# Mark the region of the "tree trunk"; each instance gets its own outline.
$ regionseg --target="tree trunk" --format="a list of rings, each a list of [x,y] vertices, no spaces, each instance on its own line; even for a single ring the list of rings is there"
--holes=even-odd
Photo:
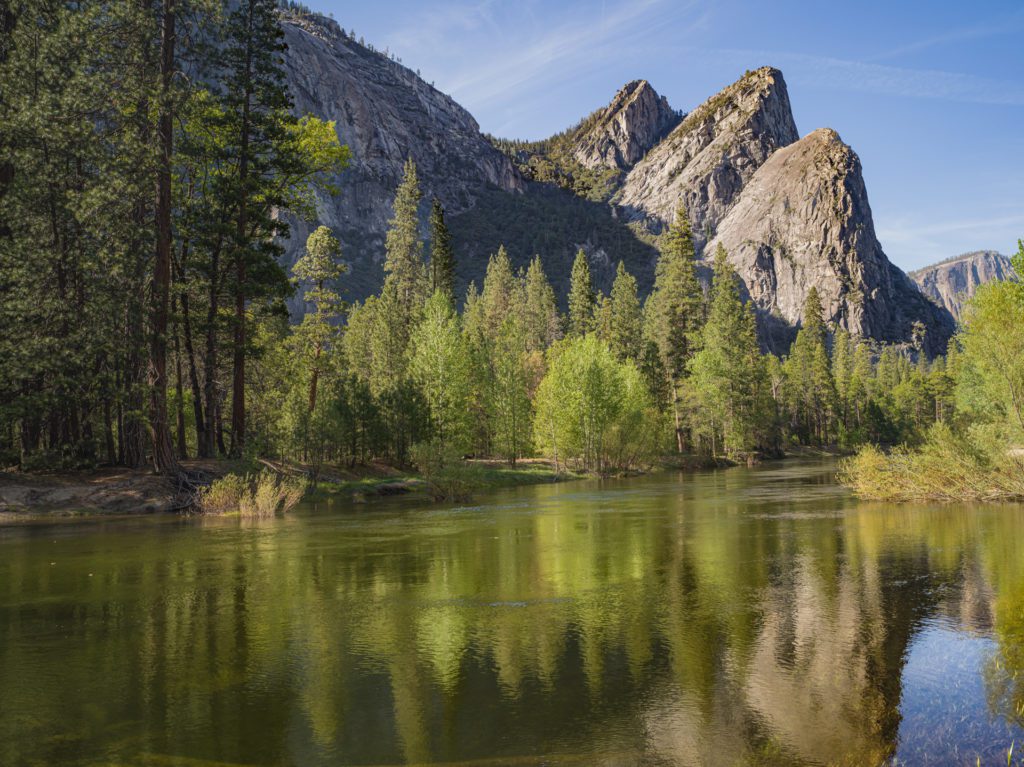
[[[183,376],[182,372],[180,331],[176,305],[172,300],[172,313],[175,317],[174,328],[174,342],[176,401],[176,409],[177,453],[179,460],[185,460],[188,456],[186,422],[184,409]]]
[[[317,397],[319,371],[318,366],[321,353],[321,348],[319,344],[315,348],[314,360],[312,368],[309,392],[309,412],[311,416],[315,409]]]
[[[236,261],[235,325],[232,396],[231,449],[233,456],[240,456],[244,449],[246,434],[245,384],[245,349],[246,337],[245,314],[245,290],[247,259],[248,187],[249,181],[250,102],[252,94],[252,42],[253,6],[251,1],[248,6],[248,23],[244,67],[244,85],[239,152],[239,202],[236,225],[235,257]]]
[[[167,336],[170,290],[172,233],[171,228],[171,167],[173,147],[173,121],[171,87],[174,70],[175,30],[175,0],[163,0],[161,19],[160,65],[160,92],[157,131],[160,152],[157,171],[155,213],[156,241],[152,291],[149,368],[150,405],[149,414],[154,469],[159,473],[174,473],[178,467],[172,450],[167,407]]]
[[[221,244],[217,243],[211,254],[211,264],[206,329],[206,344],[204,360],[204,389],[206,413],[206,424],[204,430],[205,447],[201,452],[202,457],[213,457],[215,450],[215,433],[219,428],[219,408],[216,388],[217,356],[217,318],[219,306],[219,259]],[[223,442],[219,439],[221,452],[223,454]]]
[[[203,396],[199,381],[197,365],[193,342],[189,299],[188,292],[183,289],[180,293],[180,298],[182,314],[182,332],[189,371],[189,382],[193,400],[193,407],[197,441],[197,453],[200,458],[209,458],[212,454],[212,450],[206,436],[206,422],[204,417]]]
[[[670,383],[672,390],[672,403],[677,445],[677,451],[680,455],[684,453],[685,443],[681,419],[678,390],[676,383],[673,379]]]

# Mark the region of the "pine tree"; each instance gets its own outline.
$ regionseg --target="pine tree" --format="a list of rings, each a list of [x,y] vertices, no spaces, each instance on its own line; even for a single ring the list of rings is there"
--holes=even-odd
[[[531,262],[526,274],[524,287],[525,297],[523,311],[527,349],[535,352],[544,350],[561,337],[561,319],[558,312],[554,291],[544,272],[540,256],[536,255]]]
[[[405,373],[407,350],[413,327],[418,323],[424,303],[428,294],[429,284],[423,259],[423,244],[419,237],[418,207],[421,197],[415,163],[410,159],[405,163],[403,180],[397,190],[393,206],[394,213],[386,236],[385,281],[379,298],[376,335],[377,353],[374,360],[379,366],[376,379],[393,383],[402,379]]]
[[[247,320],[246,303],[259,289],[251,275],[260,273],[276,260],[270,238],[280,230],[269,210],[257,202],[261,181],[267,172],[281,157],[278,151],[287,139],[285,124],[279,117],[290,108],[281,58],[284,46],[274,0],[241,0],[229,17],[227,24],[227,43],[222,54],[226,75],[223,99],[228,122],[227,131],[232,135],[237,158],[232,196],[234,229],[231,250],[234,272],[234,337],[232,387],[231,453],[240,456],[246,440],[245,377]],[[284,284],[283,272],[278,282]]]
[[[444,216],[444,209],[439,200],[435,197],[432,202],[430,221],[431,242],[430,251],[430,266],[431,288],[432,292],[441,291],[454,305],[455,287],[455,260],[451,234],[446,224]]]
[[[690,223],[685,209],[680,205],[674,222],[665,236],[656,268],[654,287],[645,305],[645,331],[647,336],[657,347],[672,403],[678,452],[683,452],[686,445],[680,389],[687,365],[694,353],[699,331],[703,323],[703,295],[695,270],[695,251]]]
[[[403,180],[398,188],[393,205],[393,215],[386,237],[385,290],[393,290],[399,313],[398,324],[407,328],[412,325],[419,308],[426,299],[429,285],[425,271],[423,257],[423,243],[419,235],[419,204],[422,198],[415,164],[410,158],[405,162]]]
[[[843,328],[838,328],[835,333],[833,339],[832,362],[832,372],[835,383],[840,420],[845,430],[850,428],[850,383],[853,372],[853,355],[854,343],[848,331]]]
[[[608,343],[620,361],[630,360],[638,361],[643,353],[643,311],[638,295],[636,279],[627,271],[622,261],[620,261],[609,299]]]
[[[767,377],[757,340],[755,316],[751,305],[745,309],[740,299],[736,275],[728,262],[724,248],[720,244],[715,256],[714,273],[708,319],[701,332],[700,349],[689,363],[690,379],[688,384],[696,403],[692,416],[695,431],[710,441],[713,456],[720,446],[726,455],[748,452],[763,444],[765,437],[765,415],[767,399]]]
[[[454,311],[448,297],[439,289],[425,304],[423,319],[413,332],[410,347],[410,374],[423,396],[429,408],[434,437],[442,447],[459,452],[468,449],[470,436],[469,405],[471,390],[471,369],[469,351],[458,316]]]
[[[524,324],[518,314],[512,313],[505,318],[491,347],[491,384],[488,399],[488,411],[493,424],[494,446],[496,453],[513,465],[526,452],[531,428],[531,404],[528,391],[528,374],[525,362],[527,353]]]
[[[787,383],[792,399],[794,427],[801,432],[806,440],[822,444],[828,443],[836,399],[835,387],[827,347],[827,331],[823,318],[823,311],[817,288],[812,286],[805,300],[802,323],[786,363]]]
[[[568,300],[568,332],[570,336],[581,337],[592,331],[595,323],[594,313],[596,305],[596,298],[591,279],[591,274],[588,260],[584,251],[580,249],[577,253],[572,267]]]
[[[307,239],[306,252],[293,266],[293,274],[298,280],[311,286],[304,293],[304,301],[313,306],[313,312],[306,312],[297,333],[309,359],[310,375],[308,406],[310,415],[316,410],[318,384],[322,371],[322,355],[332,350],[332,341],[337,335],[336,324],[342,313],[343,308],[339,293],[330,285],[344,273],[345,267],[340,261],[340,243],[327,226],[319,226]]]
[[[504,322],[511,313],[517,311],[522,304],[522,284],[513,271],[507,251],[502,244],[489,260],[480,297],[484,333],[491,342],[496,338]]]

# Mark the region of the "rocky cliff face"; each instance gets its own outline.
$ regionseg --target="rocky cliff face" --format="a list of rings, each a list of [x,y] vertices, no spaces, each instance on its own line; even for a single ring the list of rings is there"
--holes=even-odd
[[[686,206],[699,246],[708,240],[751,177],[772,153],[798,139],[785,82],[779,70],[766,67],[751,72],[689,113],[678,126],[631,170],[613,200],[627,220],[643,223],[650,231],[659,232],[672,220],[680,203]]]
[[[916,321],[926,325],[925,345],[930,354],[943,352],[955,325],[949,313],[926,299],[903,272],[889,262],[876,237],[858,156],[830,129],[818,129],[797,142],[774,153],[752,177],[704,250],[707,256],[722,244],[756,304],[763,313],[793,326],[800,322],[803,302],[811,285],[818,288],[827,319],[857,335],[898,343],[911,339]]]
[[[1009,258],[995,251],[983,250],[964,254],[928,267],[909,273],[909,277],[914,281],[923,294],[948,310],[956,319],[960,319],[964,303],[974,295],[979,286],[988,282],[1004,280],[1018,281],[1019,277],[1013,267]]]
[[[334,22],[317,16],[288,16],[284,20],[287,76],[297,111],[336,121],[339,138],[351,148],[352,164],[336,181],[340,195],[318,197],[318,221],[334,229],[352,268],[344,280],[348,298],[361,298],[379,287],[390,206],[407,156],[417,163],[426,204],[436,194],[448,210],[462,284],[482,279],[488,256],[504,243],[517,266],[539,252],[557,289],[565,290],[573,254],[581,247],[589,254],[597,286],[607,291],[620,258],[637,277],[642,293],[650,288],[656,255],[653,244],[682,202],[691,217],[699,253],[723,243],[767,325],[773,349],[784,350],[811,284],[818,286],[831,321],[856,333],[891,342],[909,342],[916,322],[926,325],[928,351],[942,351],[954,324],[950,313],[923,297],[907,276],[889,262],[876,239],[858,158],[832,130],[819,130],[799,141],[782,73],[767,67],[750,72],[681,119],[645,80],[627,83],[609,104],[572,130],[542,142],[491,141],[484,137],[470,114],[403,66],[350,40]],[[294,223],[285,259],[295,261],[313,224]]]
[[[573,140],[573,157],[586,168],[607,167],[626,171],[637,162],[681,120],[664,96],[659,96],[645,79],[629,83],[619,90],[609,105],[596,113],[582,126]]]
[[[525,186],[509,160],[482,137],[477,122],[466,110],[402,65],[349,39],[335,22],[319,16],[284,16],[283,25],[288,50],[285,60],[288,84],[297,114],[309,113],[335,122],[340,140],[351,149],[351,165],[335,181],[340,193],[332,197],[320,193],[317,201],[318,223],[329,226],[342,242],[343,256],[351,267],[344,281],[353,296],[360,297],[376,289],[381,282],[384,235],[392,212],[391,205],[407,157],[416,161],[424,194],[424,211],[429,206],[430,196],[437,195],[452,215],[470,209],[485,190],[494,189],[519,194]],[[287,242],[285,258],[290,266],[300,255],[311,226],[291,219],[292,235]]]

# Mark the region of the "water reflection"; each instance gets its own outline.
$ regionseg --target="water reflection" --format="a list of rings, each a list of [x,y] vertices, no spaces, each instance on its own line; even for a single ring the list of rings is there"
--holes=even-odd
[[[387,509],[346,515],[330,508],[306,509],[289,519],[252,525],[230,520],[160,521],[7,530],[0,540],[0,764],[89,764],[109,762],[187,764],[844,764],[996,762],[1014,738],[1024,738],[1024,560],[1014,543],[1024,529],[1024,510],[1018,507],[896,507],[855,503],[832,484],[830,467],[786,465],[701,475],[519,489],[473,509]]]

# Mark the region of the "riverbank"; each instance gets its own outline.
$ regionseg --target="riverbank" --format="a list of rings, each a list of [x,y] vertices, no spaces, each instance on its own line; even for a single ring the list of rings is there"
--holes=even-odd
[[[104,468],[91,471],[42,473],[0,472],[0,524],[37,519],[152,514],[179,511],[180,501],[173,482],[146,469]],[[399,470],[382,463],[353,467],[324,467],[304,498],[308,501],[334,499],[363,503],[379,498],[401,495],[430,499],[433,487],[418,474]],[[505,487],[580,479],[582,475],[555,470],[550,462],[540,459],[527,459],[513,466],[497,461],[471,461],[466,464],[474,490],[483,491]],[[267,469],[290,475],[309,476],[309,468],[299,464],[266,461],[254,466],[235,461],[193,460],[183,462],[184,468],[216,478],[231,473],[244,473]]]
[[[25,473],[0,471],[0,524],[24,521],[97,516],[127,516],[181,512],[181,499],[173,483],[145,469],[112,468],[76,472]],[[419,500],[433,500],[437,498],[436,487],[415,472],[401,470],[384,463],[375,462],[367,465],[352,467],[327,466],[321,468],[316,480],[306,492],[303,501],[339,501],[356,504],[369,503],[377,499],[401,496]],[[521,459],[515,466],[496,460],[469,460],[460,472],[471,494],[509,487],[586,479],[591,475],[567,471],[544,459]],[[260,461],[255,464],[228,460],[189,460],[181,463],[186,470],[216,479],[230,473],[243,474],[267,470],[290,476],[309,477],[310,467],[292,462]],[[696,471],[729,468],[743,465],[735,461],[692,455],[669,455],[655,462],[650,471]],[[799,448],[784,457],[834,457],[842,453],[833,450]]]

